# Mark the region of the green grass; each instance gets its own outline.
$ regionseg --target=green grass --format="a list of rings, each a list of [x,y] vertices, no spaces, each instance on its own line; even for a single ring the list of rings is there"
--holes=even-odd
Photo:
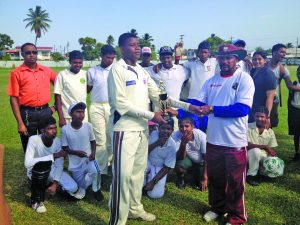
[[[6,199],[12,210],[13,224],[107,224],[109,216],[108,205],[109,194],[107,187],[105,191],[105,200],[100,203],[96,202],[90,192],[85,199],[81,201],[77,201],[61,196],[47,197],[45,204],[48,210],[46,214],[42,215],[35,213],[29,206],[30,193],[27,181],[24,165],[24,156],[17,130],[17,126],[9,104],[9,99],[6,93],[8,77],[10,69],[0,69],[0,107],[1,111],[0,120],[0,143],[5,144],[4,177],[4,191]],[[270,182],[263,183],[258,187],[247,186],[245,199],[249,218],[248,224],[264,224],[268,225],[279,224],[300,224],[300,163],[290,163],[289,159],[294,153],[292,137],[287,135],[288,130],[287,121],[287,109],[286,105],[287,95],[287,88],[282,84],[284,106],[280,110],[280,126],[275,129],[279,145],[277,149],[279,157],[283,159],[286,163],[285,175]],[[159,200],[152,200],[143,197],[142,201],[146,210],[153,213],[157,216],[157,220],[152,223],[144,223],[137,221],[129,221],[128,224],[177,224],[181,225],[206,224],[199,216],[206,212],[208,208],[208,196],[207,192],[202,193],[189,187],[184,190],[179,190],[174,186],[175,176],[171,175],[168,180],[165,197]],[[291,73],[294,81],[296,67],[289,67]],[[220,221],[209,223],[212,224],[220,224]],[[56,72],[63,68],[54,68]]]

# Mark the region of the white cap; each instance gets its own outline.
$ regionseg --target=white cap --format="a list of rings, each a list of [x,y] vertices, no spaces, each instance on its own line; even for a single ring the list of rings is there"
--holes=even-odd
[[[71,115],[72,113],[73,112],[78,109],[84,109],[85,111],[86,107],[86,104],[82,102],[78,102],[80,103],[75,103],[70,105],[68,110],[68,114]]]
[[[151,54],[151,48],[147,47],[143,47],[142,50],[142,54]]]

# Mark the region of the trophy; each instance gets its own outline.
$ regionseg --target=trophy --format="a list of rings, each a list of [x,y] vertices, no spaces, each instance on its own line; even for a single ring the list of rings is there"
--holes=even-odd
[[[159,82],[158,88],[159,86],[160,92],[159,97],[160,101],[159,99],[160,110],[165,114],[163,114],[163,118],[166,120],[169,120],[170,118],[170,117],[169,113],[165,112],[166,109],[170,107],[170,102],[168,100],[168,95],[167,95],[164,83],[161,79]]]

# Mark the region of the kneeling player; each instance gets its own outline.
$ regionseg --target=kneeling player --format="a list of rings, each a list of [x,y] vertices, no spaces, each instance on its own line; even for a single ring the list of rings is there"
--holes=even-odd
[[[158,131],[153,131],[150,137],[149,142],[149,150],[148,161],[145,178],[145,182],[144,191],[147,191],[147,195],[151,198],[159,198],[163,197],[165,190],[165,186],[168,172],[175,166],[176,160],[176,147],[175,143],[171,137],[170,137],[173,131],[174,127],[174,122],[171,118],[167,124],[161,124]]]
[[[31,203],[32,207],[36,212],[41,213],[46,212],[46,208],[43,203],[44,201],[46,187],[48,183],[53,183],[48,188],[48,193],[55,194],[59,184],[62,188],[62,189],[78,199],[83,197],[80,192],[76,183],[67,173],[63,172],[64,157],[68,154],[65,151],[61,150],[61,144],[60,139],[56,137],[57,131],[56,122],[53,117],[50,116],[45,118],[39,122],[41,131],[41,134],[32,136],[30,136],[25,156],[25,166],[27,169],[27,175],[31,182]]]
[[[68,168],[71,172],[73,178],[79,186],[85,191],[100,174],[99,165],[95,159],[96,145],[95,137],[93,131],[92,125],[88,122],[83,122],[85,115],[86,104],[82,102],[72,104],[69,108],[68,112],[72,119],[71,123],[68,124],[62,127],[62,144],[63,148],[68,154],[69,160],[69,164]],[[96,200],[102,201],[104,197],[100,189],[100,186],[96,187],[93,186],[93,190]]]

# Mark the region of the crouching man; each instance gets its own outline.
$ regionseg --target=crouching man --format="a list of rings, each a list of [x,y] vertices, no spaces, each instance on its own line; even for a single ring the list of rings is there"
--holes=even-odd
[[[25,166],[27,169],[27,175],[31,182],[31,205],[34,210],[39,213],[43,213],[46,212],[46,207],[44,206],[45,192],[48,184],[52,184],[48,188],[48,192],[51,194],[55,194],[59,184],[63,190],[78,199],[82,198],[81,197],[78,192],[78,187],[76,183],[67,173],[63,172],[64,157],[68,154],[62,150],[60,139],[56,137],[57,132],[56,121],[51,115],[47,117],[42,119],[39,123],[41,131],[41,134],[32,136],[30,137],[26,151],[25,158]]]
[[[248,146],[247,159],[249,167],[247,174],[246,180],[248,184],[255,186],[259,185],[259,179],[257,175],[260,168],[260,164],[263,165],[263,163],[267,157],[275,157],[276,155],[274,148],[278,146],[274,132],[272,129],[266,129],[267,119],[269,112],[267,108],[263,106],[255,108],[255,123],[249,124],[248,133]]]
[[[206,134],[198,129],[194,129],[194,120],[190,117],[186,117],[179,121],[179,130],[175,132],[172,136],[176,144],[177,158],[176,167],[175,169],[178,177],[177,184],[178,188],[185,188],[185,175],[188,171],[192,171],[194,180],[194,187],[202,191],[205,191],[207,184],[207,175],[205,163],[206,145]]]
[[[169,119],[166,124],[160,124],[158,131],[153,131],[151,135],[149,141],[148,154],[148,160],[146,172],[145,177],[145,185],[143,189],[147,194],[150,198],[162,198],[165,192],[165,187],[167,176],[170,170],[175,167],[176,159],[176,146],[174,140],[170,137],[173,131],[174,127],[174,119]]]

